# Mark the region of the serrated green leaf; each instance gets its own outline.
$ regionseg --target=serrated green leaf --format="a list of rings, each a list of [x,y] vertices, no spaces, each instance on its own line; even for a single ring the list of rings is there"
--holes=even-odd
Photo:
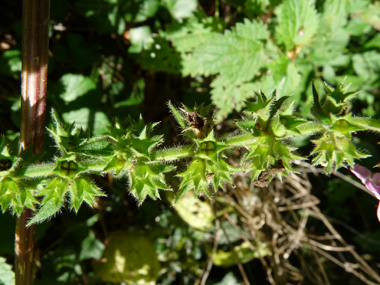
[[[218,109],[216,116],[217,120],[220,121],[228,116],[231,112],[235,110],[240,112],[244,106],[244,102],[251,97],[255,96],[253,91],[255,88],[255,84],[248,82],[237,83],[223,76],[219,75],[213,81],[211,84],[212,89],[211,92],[212,100]]]
[[[34,192],[33,185],[14,180],[9,177],[6,177],[0,180],[0,205],[3,212],[7,211],[8,207],[12,212],[14,214],[20,215],[24,208],[27,207],[34,211],[35,209],[35,204],[39,203],[34,196]]]
[[[287,94],[296,92],[301,80],[301,76],[297,67],[295,63],[286,56],[282,56],[270,63],[268,65],[269,70],[272,72],[274,81],[276,85],[276,93],[279,98]]]
[[[293,50],[297,46],[303,46],[310,42],[317,31],[319,22],[317,13],[314,7],[314,1],[286,0],[274,10],[279,23],[276,27],[276,36],[279,43],[284,45],[287,51]]]
[[[96,203],[95,198],[96,197],[106,196],[89,178],[81,176],[76,178],[71,181],[73,182],[69,185],[70,201],[70,208],[73,209],[77,213],[82,203],[85,202],[91,207]]]
[[[326,28],[326,32],[333,33],[339,29],[347,24],[348,17],[349,13],[350,0],[328,0],[324,2],[323,9],[321,25]]]
[[[354,54],[353,57],[353,66],[355,71],[360,77],[363,81],[368,81],[371,83],[379,80],[380,66],[380,53],[379,53],[375,51],[369,51],[362,54]]]
[[[116,170],[116,175],[118,175],[121,171],[126,170],[128,170],[133,167],[134,163],[134,160],[130,159],[127,159],[122,156],[118,155],[116,155],[110,159],[103,171],[108,172],[106,171]]]
[[[358,13],[360,18],[365,22],[372,25],[374,27],[378,29],[380,24],[380,3],[378,2],[374,2],[376,3],[371,4],[365,9],[362,10]]]
[[[233,183],[233,180],[231,174],[236,172],[241,171],[241,169],[230,165],[222,159],[219,159],[218,163],[215,163],[211,161],[206,161],[206,172],[207,174],[206,178],[211,181],[213,188],[216,193],[219,187],[223,188],[223,183],[226,182]]]
[[[215,33],[208,35],[204,43],[194,49],[193,53],[184,59],[184,74],[199,75],[210,75],[220,73],[223,77],[228,78],[238,84],[252,79],[263,64],[264,53],[262,42],[258,40],[267,33],[266,28],[262,23],[254,21],[245,20],[243,24],[238,25],[230,31],[226,31],[224,35]]]
[[[83,201],[86,202],[91,208],[96,202],[95,197],[99,197],[106,196],[96,184],[86,177],[82,177],[74,180],[79,184],[81,185],[79,186],[83,188]]]
[[[160,33],[162,36],[173,43],[173,45],[177,51],[183,53],[192,51],[196,47],[204,44],[208,36],[212,31],[211,27],[207,26],[203,23],[199,22],[197,18],[191,18],[186,21],[181,23],[175,22],[170,24],[166,26],[166,31]]]

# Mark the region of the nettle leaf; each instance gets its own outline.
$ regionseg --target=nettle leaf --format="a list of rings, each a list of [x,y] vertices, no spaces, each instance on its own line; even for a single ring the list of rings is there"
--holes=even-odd
[[[254,94],[253,91],[255,88],[255,84],[250,82],[236,82],[224,76],[219,75],[212,81],[211,85],[212,89],[211,92],[212,100],[218,110],[216,114],[216,119],[220,121],[225,118],[234,110],[240,112],[244,106],[244,101],[255,95]]]
[[[238,83],[251,80],[263,64],[264,52],[264,45],[260,40],[265,38],[268,34],[266,27],[262,23],[245,19],[244,23],[239,23],[229,31],[226,31],[224,35],[216,33],[209,34],[203,44],[196,47],[191,54],[184,58],[184,74],[198,75],[214,75],[220,73],[222,76]]]
[[[317,31],[319,22],[317,12],[314,7],[314,1],[310,1],[286,0],[274,10],[279,24],[276,27],[276,37],[279,43],[284,45],[287,51],[293,50],[297,46],[304,46],[310,42]]]
[[[155,164],[149,165],[142,163],[138,163],[134,168],[134,169],[129,171],[130,181],[130,191],[133,196],[137,199],[140,206],[144,200],[149,197],[155,200],[160,197],[159,193],[159,189],[166,190],[172,190],[166,185],[164,173],[168,172],[174,169],[176,167],[170,165],[162,164]]]
[[[353,66],[356,74],[358,74],[363,81],[367,81],[370,84],[377,82],[378,82],[379,78],[380,68],[380,53],[374,50],[375,51],[371,51],[365,52],[361,54],[354,54],[353,57]]]
[[[196,47],[204,44],[207,38],[212,32],[211,27],[206,25],[198,20],[198,18],[191,18],[181,23],[177,22],[171,23],[166,26],[166,31],[159,33],[166,39],[171,41],[176,50],[177,51],[183,53],[192,51]]]
[[[349,12],[350,0],[330,0],[324,2],[323,9],[321,25],[323,29],[324,26],[327,32],[333,33],[339,29],[347,24]]]
[[[283,56],[268,64],[268,68],[273,74],[273,78],[276,85],[276,92],[278,97],[282,97],[284,94],[288,94],[292,92],[295,92],[299,85],[301,81],[301,76],[295,63],[295,62],[290,59],[286,56]]]
[[[365,9],[364,9],[358,13],[360,18],[365,22],[373,26],[374,28],[379,29],[380,21],[380,3],[376,2],[373,4],[368,5]]]

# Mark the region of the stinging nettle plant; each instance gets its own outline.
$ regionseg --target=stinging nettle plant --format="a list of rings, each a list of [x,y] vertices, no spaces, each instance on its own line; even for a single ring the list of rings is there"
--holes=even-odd
[[[242,119],[235,124],[240,131],[238,135],[222,139],[216,137],[214,130],[214,111],[209,107],[202,105],[190,109],[185,106],[177,108],[169,101],[168,106],[181,129],[186,144],[170,148],[161,147],[164,143],[163,135],[154,135],[153,130],[159,123],[145,124],[141,116],[137,122],[131,119],[126,129],[117,122],[105,134],[92,137],[75,124],[64,124],[53,109],[52,114],[54,126],[48,130],[59,152],[53,161],[39,162],[41,155],[32,154],[31,148],[18,152],[18,139],[9,143],[3,135],[0,144],[0,205],[3,212],[9,211],[19,216],[25,206],[36,212],[28,225],[44,221],[59,213],[62,207],[67,206],[77,213],[83,202],[91,206],[97,203],[96,197],[106,196],[92,180],[90,175],[101,175],[110,172],[119,177],[127,177],[129,182],[126,188],[137,200],[140,205],[148,197],[155,199],[160,198],[160,190],[172,190],[165,178],[165,173],[173,171],[180,180],[177,195],[177,200],[188,191],[194,191],[195,195],[205,195],[210,198],[225,182],[233,183],[232,175],[239,171],[252,173],[252,181],[254,185],[261,187],[267,186],[272,179],[282,177],[298,171],[292,162],[309,158],[297,153],[297,148],[292,145],[292,139],[301,136],[309,136],[315,147],[310,154],[313,165],[323,165],[326,174],[330,174],[342,167],[354,167],[355,161],[370,156],[357,148],[353,142],[353,136],[356,132],[365,130],[380,132],[380,121],[368,118],[354,116],[350,110],[352,100],[358,92],[347,92],[348,87],[341,83],[335,89],[325,84],[323,97],[313,85],[313,105],[311,109],[312,118],[302,118],[295,115],[292,96],[277,97],[275,92],[268,96],[261,92],[256,93],[256,100],[247,102]],[[234,148],[244,148],[248,151],[241,160],[241,168],[229,164],[226,150]],[[176,167],[176,162],[183,159],[190,160],[185,171],[179,171]]]

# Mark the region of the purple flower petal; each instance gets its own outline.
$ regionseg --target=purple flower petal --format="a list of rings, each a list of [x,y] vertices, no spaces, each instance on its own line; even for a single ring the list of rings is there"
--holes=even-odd
[[[372,175],[371,171],[365,167],[358,164],[355,164],[353,169],[351,168],[350,167],[351,172],[357,176],[366,187],[375,195],[378,200],[380,200],[380,173],[376,173]],[[380,222],[380,201],[377,208],[377,217]]]
[[[375,173],[372,177],[372,172],[368,169],[365,167],[358,164],[355,164],[353,170],[351,167],[350,169],[353,174],[358,177],[361,181],[376,197],[376,198],[380,200],[380,173]]]

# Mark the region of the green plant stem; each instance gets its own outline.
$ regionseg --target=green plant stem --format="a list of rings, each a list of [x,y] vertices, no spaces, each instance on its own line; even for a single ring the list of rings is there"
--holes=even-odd
[[[151,159],[155,161],[173,161],[188,157],[193,157],[196,149],[197,148],[193,145],[184,145],[186,146],[182,146],[160,150],[153,151],[151,155]]]
[[[22,15],[23,19],[22,30],[22,88],[20,143],[20,150],[33,147],[33,153],[42,153],[46,99],[46,92],[48,61],[48,31],[50,7],[50,0],[23,0],[23,11]],[[15,245],[15,285],[26,285],[33,284],[34,276],[34,255],[35,225],[28,227],[26,226],[33,214],[31,210],[25,207],[16,222]]]
[[[258,139],[249,134],[242,134],[244,135],[240,135],[233,137],[232,137],[225,139],[224,143],[225,143],[232,147],[236,147],[249,145],[254,144],[257,140]]]
[[[309,135],[319,133],[324,131],[326,129],[321,124],[313,122],[309,122],[311,123],[304,124],[300,126],[297,128],[301,133],[303,135]]]
[[[185,158],[193,157],[196,152],[196,145],[185,145],[179,147],[157,150],[153,151],[150,156],[151,161],[146,163],[167,162],[174,161]],[[0,172],[0,176],[7,176],[17,179],[45,177],[56,175],[53,170],[56,168],[56,162],[32,165],[25,168],[18,169],[10,173],[6,171]],[[252,144],[256,142],[256,138],[248,134],[245,134],[233,137],[225,139],[225,143],[232,147],[241,147]],[[102,159],[92,160],[78,160],[77,162],[81,164],[89,172],[102,172],[106,167],[108,162]]]

